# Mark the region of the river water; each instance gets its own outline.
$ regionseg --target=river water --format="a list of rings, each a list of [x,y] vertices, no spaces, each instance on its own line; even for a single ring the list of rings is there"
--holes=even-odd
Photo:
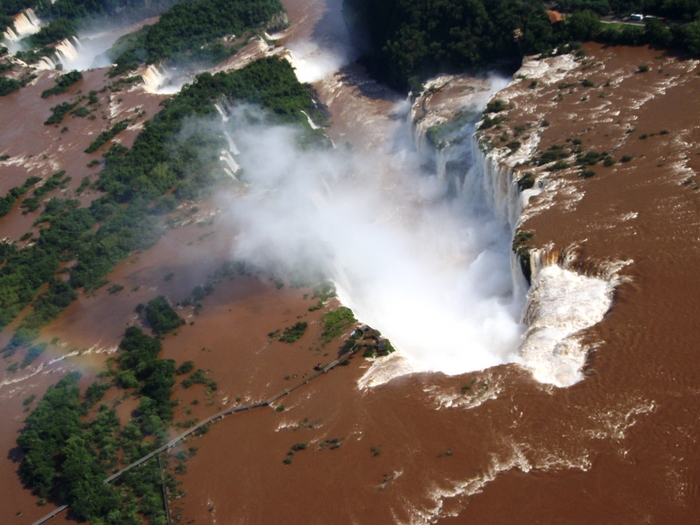
[[[395,340],[408,361],[404,369],[394,364],[382,380],[360,356],[284,399],[285,411],[260,410],[225,419],[192,444],[200,448],[182,481],[188,494],[171,502],[184,523],[426,523],[693,523],[698,505],[696,338],[688,328],[696,308],[688,290],[699,289],[693,268],[696,247],[677,241],[691,235],[693,220],[679,221],[670,229],[662,227],[653,169],[670,150],[687,156],[689,139],[682,137],[644,161],[643,173],[620,168],[617,178],[603,178],[578,208],[563,207],[531,219],[528,225],[543,241],[567,247],[569,240],[591,238],[583,251],[602,261],[609,252],[612,227],[589,230],[585,224],[600,224],[611,194],[621,214],[630,206],[652,218],[633,231],[627,223],[618,229],[614,259],[638,261],[617,291],[614,309],[586,335],[596,346],[582,381],[564,389],[536,381],[527,369],[511,362],[517,349],[523,300],[509,272],[510,226],[485,210],[464,209],[454,198],[448,200],[432,166],[411,147],[413,130],[406,124],[409,107],[403,97],[372,81],[357,65],[343,65],[354,56],[341,37],[338,42],[339,1],[285,1],[293,25],[278,40],[293,51],[301,77],[313,83],[333,118],[329,134],[358,178],[331,191],[316,186],[324,177],[345,176],[350,169],[311,170],[315,176],[303,179],[318,197],[297,206],[343,213],[271,215],[288,235],[313,222],[326,221],[331,232],[312,230],[335,250],[341,299]],[[236,402],[261,400],[309,373],[314,365],[331,359],[337,347],[316,345],[321,311],[308,312],[310,290],[277,289],[261,278],[238,276],[218,284],[199,317],[186,317],[195,324],[164,340],[164,356],[180,361],[192,359],[220,383],[211,404],[199,389],[177,389],[177,421],[206,416]],[[134,322],[133,306],[160,292],[177,301],[233,254],[252,256],[257,244],[240,247],[253,226],[231,221],[238,218],[228,196],[203,203],[198,214],[216,220],[173,230],[152,249],[121,264],[110,278],[132,292],[116,296],[83,297],[49,328],[79,350],[100,341],[95,351],[109,352],[119,340],[121,326]],[[443,314],[427,322],[408,317],[408,325],[380,327],[406,288],[424,290],[425,305],[406,304],[397,322],[419,308],[440,312],[466,307],[452,302],[470,281],[454,269],[479,258],[453,246],[469,245],[490,256],[476,283],[483,293],[471,298],[474,308],[503,314],[494,335],[506,343],[499,361],[461,363],[450,340],[441,340]],[[637,61],[652,61],[657,52],[646,50],[604,50],[592,48],[588,51],[615,71]],[[29,380],[1,391],[0,405],[15,432],[21,425],[21,401],[29,392]],[[9,456],[0,483],[25,510],[25,524],[42,514],[26,491],[19,490]],[[293,345],[278,343],[267,334],[303,319],[310,323],[309,334]],[[542,136],[545,142],[557,125],[568,131],[590,123],[570,124],[578,99],[566,108],[537,114],[554,123]],[[676,197],[677,183],[661,185],[675,211],[688,219],[697,202]],[[678,103],[652,109],[668,128],[687,117]],[[385,256],[407,260],[405,267],[387,264],[385,273],[361,273]],[[296,157],[305,162],[296,168],[281,164],[297,176],[328,157]],[[72,362],[50,375],[37,374],[33,387],[38,393]],[[267,151],[282,152],[287,142],[265,134]],[[421,339],[418,348],[436,348],[422,355],[411,348],[411,322]],[[646,254],[640,235],[648,235],[663,248]],[[421,276],[439,268],[454,285]],[[690,80],[684,95],[698,101],[698,82]],[[310,444],[283,464],[293,443]],[[241,137],[239,145],[247,144],[251,163],[257,160],[254,144]],[[672,63],[665,70],[683,79],[683,66]],[[13,524],[16,509],[3,508],[1,516]],[[544,109],[555,94],[546,92],[538,102]],[[3,432],[3,444],[10,450],[13,432]],[[612,130],[609,122],[597,138],[604,142]],[[262,199],[267,211],[280,201]],[[620,97],[640,95],[627,88]],[[341,446],[333,449],[326,442],[336,439]],[[481,78],[473,83],[489,93]],[[474,227],[460,229],[460,218]],[[655,118],[639,118],[651,127]],[[627,193],[615,194],[618,183]]]

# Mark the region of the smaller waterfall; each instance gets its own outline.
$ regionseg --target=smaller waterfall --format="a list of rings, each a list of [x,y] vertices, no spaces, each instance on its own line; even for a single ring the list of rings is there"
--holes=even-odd
[[[224,135],[228,145],[228,149],[221,149],[219,160],[222,162],[224,171],[234,180],[238,182],[237,173],[242,169],[235,159],[240,153],[240,152],[231,135],[226,128],[226,124],[229,120],[229,115],[232,109],[224,98],[216,102],[215,106],[221,117],[224,130]]]
[[[301,112],[305,115],[310,126],[313,130],[319,129],[319,126],[315,124],[311,118],[305,111],[301,110]]]
[[[224,164],[223,169],[232,179],[237,180],[236,173],[240,171],[240,167],[229,150],[221,150],[220,161]]]
[[[224,133],[229,145],[229,151],[230,151],[232,155],[239,155],[240,153],[236,145],[228,131],[225,131]]]
[[[157,93],[160,86],[164,83],[166,78],[163,73],[159,70],[157,66],[153,65],[149,65],[146,69],[141,75],[144,82],[145,88],[147,92],[152,93]]]
[[[14,17],[13,24],[14,27],[10,27],[3,33],[3,37],[10,42],[17,42],[27,36],[37,33],[41,28],[41,22],[32,9],[30,8],[23,11]]]
[[[37,69],[44,70],[52,70],[56,69],[56,62],[50,57],[45,56],[40,58],[36,65]]]
[[[57,60],[66,66],[69,66],[71,62],[77,61],[79,57],[79,51],[82,46],[77,37],[73,37],[62,40],[58,43],[55,48]]]

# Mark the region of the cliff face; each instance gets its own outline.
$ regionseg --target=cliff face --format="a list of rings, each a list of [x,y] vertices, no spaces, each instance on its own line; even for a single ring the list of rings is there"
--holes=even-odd
[[[530,200],[546,191],[543,182],[536,183],[534,174],[529,175],[532,184],[523,184],[517,169],[536,153],[540,134],[516,132],[522,142],[510,142],[503,148],[494,147],[486,131],[494,120],[502,131],[503,115],[494,118],[493,113],[505,113],[509,105],[503,99],[517,96],[517,85],[526,74],[551,82],[559,80],[578,64],[571,55],[531,62],[524,65],[513,83],[503,76],[444,75],[428,82],[425,90],[413,103],[410,114],[415,146],[423,156],[425,164],[434,164],[437,177],[446,183],[452,196],[473,208],[484,208],[512,232],[513,238],[511,261],[514,298],[526,304],[522,319],[527,328],[514,359],[530,371],[538,381],[559,386],[569,386],[583,378],[581,371],[591,344],[581,342],[584,331],[601,320],[610,307],[614,288],[621,280],[617,271],[627,263],[616,261],[599,265],[596,271],[577,271],[573,264],[576,258],[573,244],[563,251],[550,244],[540,247],[532,244],[533,232],[522,229],[521,224],[527,217],[539,213],[531,209]],[[481,119],[483,107],[491,112]],[[506,143],[502,134],[498,140]]]
[[[624,454],[599,460],[588,482],[565,475],[559,476],[557,494],[588,486],[591,479],[612,480],[639,493],[654,492],[657,497],[643,505],[648,516],[666,511],[679,516],[698,503],[694,487],[698,478],[696,447],[684,429],[695,427],[700,410],[692,384],[699,371],[696,353],[700,337],[688,321],[697,317],[700,306],[692,298],[700,288],[697,226],[700,201],[700,124],[696,110],[700,96],[699,61],[682,60],[645,48],[607,48],[589,43],[577,57],[566,56],[526,61],[511,84],[491,98],[492,108],[476,136],[476,156],[493,195],[492,206],[516,230],[514,250],[527,258],[532,280],[525,315],[529,328],[519,354],[538,379],[557,384],[571,384],[565,379],[586,379],[566,405],[575,406],[584,390],[591,412],[610,401],[635,398],[651,400],[649,413],[637,423],[635,432],[621,441]],[[527,483],[523,498],[543,499],[545,487]],[[541,359],[560,361],[554,375],[542,376]],[[551,326],[567,325],[568,334],[552,346]],[[614,490],[621,501],[612,506],[611,515],[627,516],[625,497]]]

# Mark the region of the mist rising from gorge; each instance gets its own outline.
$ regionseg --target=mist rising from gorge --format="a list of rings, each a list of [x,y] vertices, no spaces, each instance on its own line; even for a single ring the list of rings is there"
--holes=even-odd
[[[225,201],[226,219],[237,238],[232,256],[288,278],[319,273],[335,281],[341,301],[352,309],[358,318],[386,334],[407,360],[400,363],[402,371],[437,371],[456,375],[514,360],[522,331],[519,321],[524,299],[514,293],[510,265],[510,229],[485,209],[476,196],[450,198],[447,182],[420,170],[424,159],[411,147],[406,123],[391,122],[384,149],[367,154],[346,148],[322,151],[303,151],[297,147],[298,132],[289,128],[246,123],[251,108],[240,109],[229,119],[231,135],[240,153],[235,160],[244,168],[243,179],[250,185],[246,195]]]

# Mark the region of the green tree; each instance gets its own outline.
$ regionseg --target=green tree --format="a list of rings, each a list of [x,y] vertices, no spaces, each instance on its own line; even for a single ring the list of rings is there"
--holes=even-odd
[[[591,10],[585,10],[583,11],[577,11],[568,17],[566,23],[568,31],[572,38],[579,41],[591,40],[597,36],[600,31],[600,16]]]

